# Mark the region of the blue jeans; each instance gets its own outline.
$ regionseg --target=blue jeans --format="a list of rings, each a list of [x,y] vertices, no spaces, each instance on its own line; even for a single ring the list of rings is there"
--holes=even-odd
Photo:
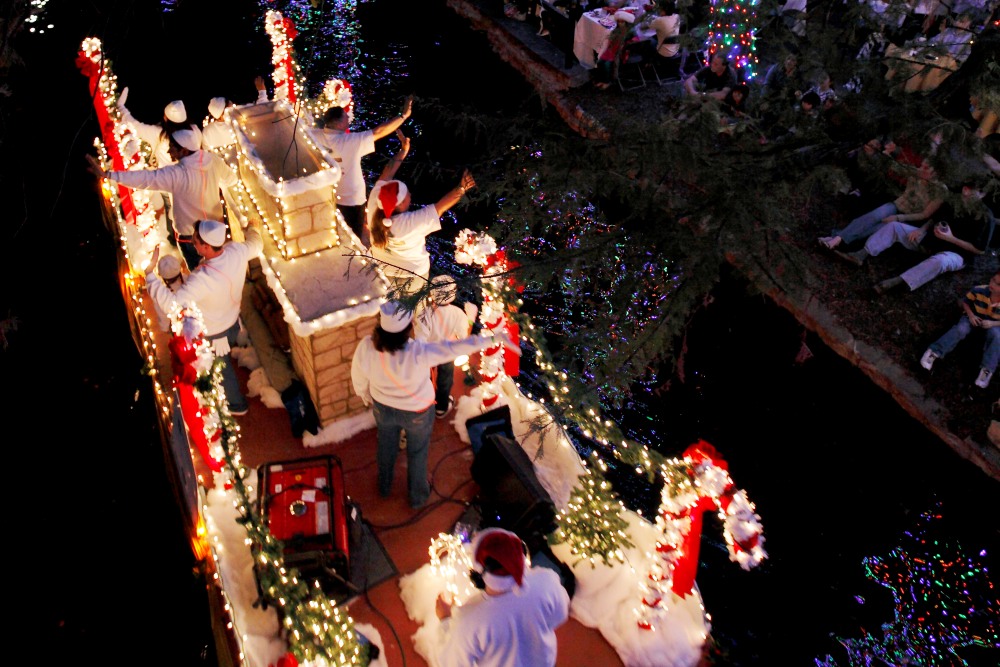
[[[235,412],[242,412],[248,409],[248,401],[241,391],[238,378],[235,369],[232,364],[231,354],[221,355],[222,367],[221,371],[222,377],[222,384],[227,400],[230,411]],[[231,348],[238,344],[239,320],[221,334],[214,336],[214,338],[220,338],[224,333]]]
[[[400,432],[405,430],[407,435],[408,493],[410,506],[415,508],[423,506],[431,495],[427,475],[427,466],[429,443],[435,419],[434,411],[429,407],[420,413],[398,409],[373,401],[373,411],[377,429],[377,460],[379,493],[383,497],[390,496],[394,475],[394,470],[399,447]]]
[[[833,230],[834,236],[840,236],[844,244],[849,244],[855,241],[869,237],[882,223],[883,218],[897,213],[897,206],[891,202],[879,207],[852,220],[847,226],[840,230]]]
[[[932,351],[942,357],[954,350],[957,345],[975,329],[964,314],[957,323],[936,341],[929,346]],[[985,333],[985,340],[981,364],[983,368],[995,373],[1000,359],[1000,327],[994,327],[989,329],[979,329]]]
[[[454,381],[454,362],[448,362],[437,366],[437,376],[435,393],[436,409],[440,411],[447,410],[450,396]]]

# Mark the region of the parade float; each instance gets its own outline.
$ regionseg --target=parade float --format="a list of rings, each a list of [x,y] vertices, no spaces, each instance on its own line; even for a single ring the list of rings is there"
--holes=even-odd
[[[341,597],[286,564],[284,546],[260,511],[258,469],[271,458],[302,459],[318,448],[336,452],[349,471],[371,463],[374,421],[350,388],[350,357],[358,340],[369,333],[390,287],[335,209],[338,162],[315,145],[315,120],[328,104],[351,105],[350,85],[329,81],[318,98],[309,100],[292,52],[294,26],[273,10],[265,16],[273,47],[274,99],[265,103],[228,107],[222,115],[237,141],[219,151],[241,179],[226,198],[234,239],[246,223],[266,229],[264,250],[250,276],[259,275],[288,330],[290,366],[308,389],[323,428],[317,434],[291,435],[285,410],[258,406],[239,421],[229,413],[216,360],[205,339],[197,304],[181,304],[168,314],[169,331],[162,331],[144,290],[143,277],[154,248],[166,242],[165,221],[147,193],[101,183],[105,215],[110,230],[119,238],[121,288],[138,348],[146,359],[157,400],[166,463],[195,553],[208,583],[220,664],[259,666],[408,664],[418,656],[432,665],[443,632],[433,612],[436,596],[446,592],[459,607],[468,597],[469,534],[453,531],[461,509],[441,503],[427,519],[391,526],[389,585],[370,591],[367,580]],[[515,440],[531,460],[534,474],[557,510],[557,528],[548,536],[554,556],[572,570],[576,584],[571,606],[572,626],[560,655],[611,650],[622,664],[692,667],[701,661],[712,626],[695,582],[704,512],[718,516],[732,561],[749,570],[766,558],[761,522],[747,494],[735,485],[724,459],[708,442],[695,442],[679,458],[667,458],[637,443],[613,435],[612,424],[592,408],[562,406],[581,432],[638,475],[662,484],[660,508],[655,518],[625,508],[604,476],[606,464],[595,452],[583,457],[564,426],[553,420],[545,399],[521,390],[516,381],[519,361],[498,345],[478,353],[477,385],[460,397],[453,427],[437,428],[441,444],[470,459],[467,420],[505,406]],[[482,305],[478,314],[481,329],[505,332],[537,350],[534,363],[551,377],[549,404],[560,402],[559,375],[533,338],[531,322],[516,313],[519,299],[515,262],[486,234],[465,229],[456,240],[456,262],[481,269]],[[87,80],[101,130],[95,145],[102,163],[116,169],[144,168],[147,151],[117,111],[117,82],[99,39],[84,40],[76,63]],[[397,510],[370,490],[362,477],[347,477],[347,492],[370,516]],[[413,636],[386,642],[382,638],[407,618],[418,626]],[[455,474],[469,482],[468,460]],[[247,349],[265,347],[250,336]],[[245,312],[255,300],[244,298]]]

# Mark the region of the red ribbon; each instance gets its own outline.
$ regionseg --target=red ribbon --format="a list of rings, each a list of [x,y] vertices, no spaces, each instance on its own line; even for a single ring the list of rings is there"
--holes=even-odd
[[[100,79],[104,69],[104,62],[95,62],[81,50],[78,54],[75,62],[82,74],[88,78],[88,89],[92,98],[99,127],[101,131],[101,138],[111,160],[113,170],[120,171],[125,169],[124,161],[121,155],[114,134],[115,123],[110,117],[100,89]],[[124,186],[118,184],[118,190],[124,218],[130,222],[135,223],[135,209],[131,196],[130,190]]]
[[[194,385],[199,374],[194,366],[197,356],[197,348],[182,336],[174,335],[169,342],[174,379],[174,385],[178,392],[182,415],[190,438],[205,462],[213,472],[222,472],[222,462],[214,458],[210,452],[210,443],[205,434],[204,420],[201,414],[202,407],[197,398]],[[221,436],[217,431],[210,442],[215,443]]]

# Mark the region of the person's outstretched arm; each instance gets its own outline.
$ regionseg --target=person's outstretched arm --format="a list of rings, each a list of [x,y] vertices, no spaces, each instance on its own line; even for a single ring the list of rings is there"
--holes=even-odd
[[[404,101],[400,115],[385,122],[373,128],[372,132],[375,140],[383,138],[394,132],[410,117],[412,111],[413,95],[407,97]]]
[[[469,171],[465,170],[463,173],[460,184],[444,195],[435,205],[437,212],[439,216],[451,208],[458,203],[467,191],[475,187],[476,183]]]
[[[401,130],[397,130],[396,135],[400,142],[401,146],[400,150],[388,161],[377,180],[382,181],[392,180],[408,153],[410,148],[410,139],[404,135]]]

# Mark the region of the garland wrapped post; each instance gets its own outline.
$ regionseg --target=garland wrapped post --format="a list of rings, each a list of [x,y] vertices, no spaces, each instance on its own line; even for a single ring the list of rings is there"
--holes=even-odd
[[[457,262],[467,265],[475,264],[484,270],[482,295],[484,303],[478,316],[484,329],[496,333],[505,332],[514,341],[519,341],[519,332],[515,323],[506,317],[506,304],[502,294],[505,289],[510,289],[513,279],[507,274],[512,267],[503,250],[498,250],[495,240],[487,234],[474,232],[464,228],[457,237],[455,256]],[[480,373],[482,378],[481,407],[485,411],[502,405],[502,388],[504,378],[519,373],[519,363],[517,355],[505,351],[503,344],[498,343],[483,351],[480,357]]]
[[[82,41],[75,64],[88,81],[88,90],[91,96],[101,136],[94,142],[101,155],[101,161],[115,171],[142,168],[145,164],[144,147],[146,156],[151,153],[151,148],[143,143],[136,132],[123,119],[118,103],[117,79],[104,53],[101,41],[96,38],[88,38]],[[139,235],[146,255],[137,259],[145,260],[155,247],[164,240],[164,235],[158,231],[159,217],[154,201],[159,195],[147,190],[131,190],[125,186],[105,181],[102,185],[104,196],[109,199],[117,195],[118,200],[115,209],[119,211],[122,219]]]
[[[200,315],[194,308],[177,308],[169,315],[175,332],[169,343],[174,376],[173,383],[178,395],[182,415],[190,438],[204,461],[215,475],[217,486],[226,486],[223,472],[220,425],[217,411],[213,409],[213,404],[206,400],[205,394],[212,389],[215,355],[211,345],[205,338]],[[199,381],[204,384],[200,387],[196,386]]]
[[[673,595],[684,598],[691,593],[697,571],[703,514],[706,510],[717,509],[724,526],[724,534],[731,560],[748,570],[760,564],[767,555],[763,548],[762,526],[752,504],[744,491],[736,488],[728,472],[728,465],[711,444],[701,440],[686,449],[682,460],[663,467],[664,485],[661,494],[661,504],[656,524],[661,532],[646,580],[642,585],[642,603],[637,612],[639,628],[651,630],[658,616],[668,609],[667,600]]]
[[[275,89],[274,99],[284,99],[294,106],[299,101],[305,98],[306,89],[303,83],[298,64],[294,59],[292,43],[298,34],[294,24],[291,20],[286,18],[278,11],[270,10],[266,13],[265,28],[272,42],[272,62],[274,66],[273,79]]]

